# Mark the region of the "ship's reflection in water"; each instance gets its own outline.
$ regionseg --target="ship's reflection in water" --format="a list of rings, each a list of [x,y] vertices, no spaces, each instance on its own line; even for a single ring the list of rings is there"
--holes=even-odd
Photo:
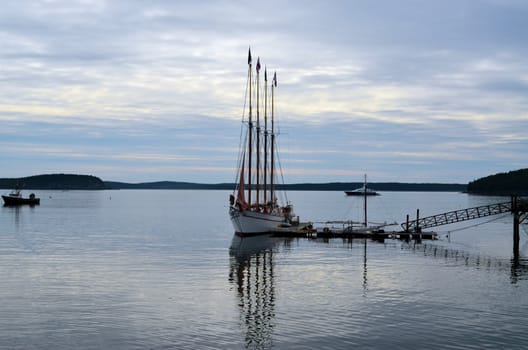
[[[300,318],[315,315],[331,324],[336,333],[346,334],[349,344],[366,345],[363,341],[378,332],[389,334],[387,340],[394,336],[400,343],[399,348],[408,348],[407,338],[415,334],[414,327],[418,327],[418,333],[423,334],[429,329],[421,326],[422,315],[429,315],[424,310],[432,311],[453,323],[441,323],[445,333],[451,336],[451,347],[455,349],[466,348],[465,337],[459,337],[461,326],[476,317],[459,313],[459,307],[448,301],[444,306],[445,295],[461,298],[466,303],[472,303],[465,289],[459,295],[448,288],[430,294],[432,299],[440,297],[431,303],[428,295],[412,306],[411,311],[420,310],[414,314],[409,311],[409,303],[394,304],[394,289],[388,289],[388,299],[378,291],[383,290],[383,270],[396,271],[387,265],[387,254],[403,250],[408,251],[398,256],[410,260],[418,271],[435,271],[440,267],[444,277],[456,286],[459,282],[456,276],[461,273],[467,274],[465,281],[474,278],[482,284],[484,280],[493,279],[489,284],[491,290],[475,300],[475,315],[487,314],[489,307],[486,300],[484,310],[478,300],[494,295],[493,307],[506,309],[500,322],[510,322],[518,317],[515,308],[510,310],[507,297],[502,301],[502,293],[490,294],[497,290],[498,283],[509,282],[523,287],[528,279],[528,259],[523,256],[511,259],[486,255],[478,251],[469,251],[463,246],[445,242],[392,241],[381,243],[363,239],[347,240],[329,239],[301,240],[295,248],[297,254],[296,259],[307,259],[302,254],[307,245],[322,256],[325,252],[317,246],[328,245],[337,250],[332,256],[332,270],[341,261],[348,266],[342,276],[351,279],[357,276],[363,287],[346,284],[351,299],[339,299],[339,293],[334,304],[340,307],[321,311],[315,303],[314,309],[302,309]],[[284,253],[292,251],[291,245],[294,240],[267,236],[243,238],[234,235],[230,249],[229,283],[237,296],[240,328],[246,349],[267,349],[285,345],[284,327],[289,321],[283,317],[298,312],[283,301],[286,292],[278,286],[288,282],[281,267],[284,263]],[[374,319],[364,320],[365,314],[383,312],[385,306],[379,307],[386,304],[399,312],[398,317],[403,320],[403,329],[414,329],[409,333],[393,333],[390,318],[388,323],[379,323]],[[336,338],[318,333],[320,329],[314,329],[310,340],[304,339],[298,348],[346,348],[342,346],[333,347]],[[424,285],[430,288],[431,282],[428,274],[414,278],[411,272],[402,279],[418,283],[417,294]],[[490,343],[501,347],[505,338],[501,336],[494,338],[493,332],[486,331],[482,333]],[[328,266],[327,260],[322,267],[319,260],[313,262],[311,266],[317,266],[321,271]],[[495,324],[491,321],[478,326],[482,329],[493,328]],[[368,336],[356,337],[357,333],[354,329],[360,327]],[[340,317],[338,310],[349,309],[345,317]],[[311,292],[311,297],[319,297],[317,286]],[[445,264],[439,263],[432,260],[444,260]],[[343,250],[350,251],[350,254],[341,254]],[[354,299],[354,293],[363,297]],[[520,251],[528,251],[528,245]],[[386,347],[384,342],[379,347]]]
[[[230,249],[230,265],[229,282],[236,286],[239,303],[241,328],[245,331],[245,346],[252,349],[269,348],[272,344],[272,335],[275,319],[275,297],[273,249],[278,240],[268,235],[242,238],[234,235]]]

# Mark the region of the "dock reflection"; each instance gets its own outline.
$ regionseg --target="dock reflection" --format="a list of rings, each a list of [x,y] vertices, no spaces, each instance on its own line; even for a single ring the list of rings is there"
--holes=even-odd
[[[245,342],[246,348],[254,349],[269,348],[272,344],[272,334],[275,323],[275,297],[273,249],[279,239],[266,235],[262,236],[242,238],[234,235],[230,249],[230,263],[229,282],[236,286],[239,303],[241,325],[245,333]]]
[[[409,242],[402,244],[402,249],[408,249],[412,251],[418,252],[426,257],[439,258],[467,266],[490,271],[510,272],[510,281],[513,285],[522,280],[528,280],[528,257],[515,256],[508,260],[500,258],[482,255],[450,247],[437,244],[429,244],[423,243]],[[528,246],[523,248],[524,252]]]
[[[528,278],[528,258],[516,256],[516,257],[512,258],[511,261],[511,265],[510,280],[512,284],[515,284],[521,280],[527,280]]]

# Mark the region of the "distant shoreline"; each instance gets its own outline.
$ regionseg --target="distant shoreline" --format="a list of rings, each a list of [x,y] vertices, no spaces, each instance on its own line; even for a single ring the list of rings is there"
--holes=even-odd
[[[23,190],[117,190],[125,189],[158,190],[231,190],[236,187],[234,183],[220,183],[212,184],[172,181],[166,181],[135,183],[104,181],[95,176],[89,175],[61,174],[47,174],[18,178],[0,178],[0,189],[13,189],[17,187]],[[502,196],[514,194],[523,195],[528,194],[526,186],[528,182],[528,169],[523,169],[518,171],[486,177],[466,184],[450,183],[411,183],[389,182],[370,182],[368,187],[375,191],[426,192],[465,192],[473,194]],[[276,189],[291,191],[348,191],[363,187],[363,182],[329,182],[325,183],[299,183],[276,185]]]
[[[187,182],[167,181],[136,183],[131,183],[111,181],[104,181],[97,177],[89,175],[57,174],[49,174],[47,175],[39,175],[21,178],[8,178],[0,179],[0,188],[5,189],[12,189],[18,186],[23,190],[27,189],[36,190],[105,190],[138,189],[179,190],[231,190],[235,187],[235,183],[224,183],[210,184]],[[369,187],[377,191],[408,191],[431,192],[463,192],[467,190],[467,184],[419,183],[379,182],[381,183],[369,183]],[[327,183],[300,183],[276,185],[276,189],[282,189],[290,191],[347,191],[362,187],[363,182],[329,182]]]
[[[151,189],[182,190],[232,190],[236,184],[229,183],[209,184],[182,182],[172,182],[168,181],[132,184],[120,182],[111,182],[105,181],[106,189]],[[392,182],[390,183],[369,183],[369,187],[377,191],[406,191],[429,192],[465,192],[468,186],[464,184],[417,183],[398,183]],[[351,190],[362,187],[364,183],[356,182],[345,183],[335,182],[329,183],[302,183],[277,185],[276,188],[291,191],[342,191]]]

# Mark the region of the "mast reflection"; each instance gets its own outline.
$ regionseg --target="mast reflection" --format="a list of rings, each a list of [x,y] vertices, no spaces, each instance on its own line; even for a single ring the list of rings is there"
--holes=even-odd
[[[364,248],[363,267],[363,293],[365,297],[368,290],[367,265],[367,241],[365,238],[364,243]]]
[[[236,286],[239,303],[241,325],[244,331],[246,348],[257,349],[269,348],[272,344],[272,334],[274,326],[275,308],[274,264],[273,257],[273,248],[277,241],[271,236],[248,237],[244,238],[234,236],[230,249],[230,266],[229,281]]]

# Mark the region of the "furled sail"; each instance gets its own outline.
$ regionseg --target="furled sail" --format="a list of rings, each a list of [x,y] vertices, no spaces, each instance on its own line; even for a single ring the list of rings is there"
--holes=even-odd
[[[237,197],[237,203],[240,209],[245,210],[249,208],[249,206],[245,198],[245,185],[244,181],[245,173],[244,175],[245,169],[245,154],[242,161],[242,163],[240,175]]]

